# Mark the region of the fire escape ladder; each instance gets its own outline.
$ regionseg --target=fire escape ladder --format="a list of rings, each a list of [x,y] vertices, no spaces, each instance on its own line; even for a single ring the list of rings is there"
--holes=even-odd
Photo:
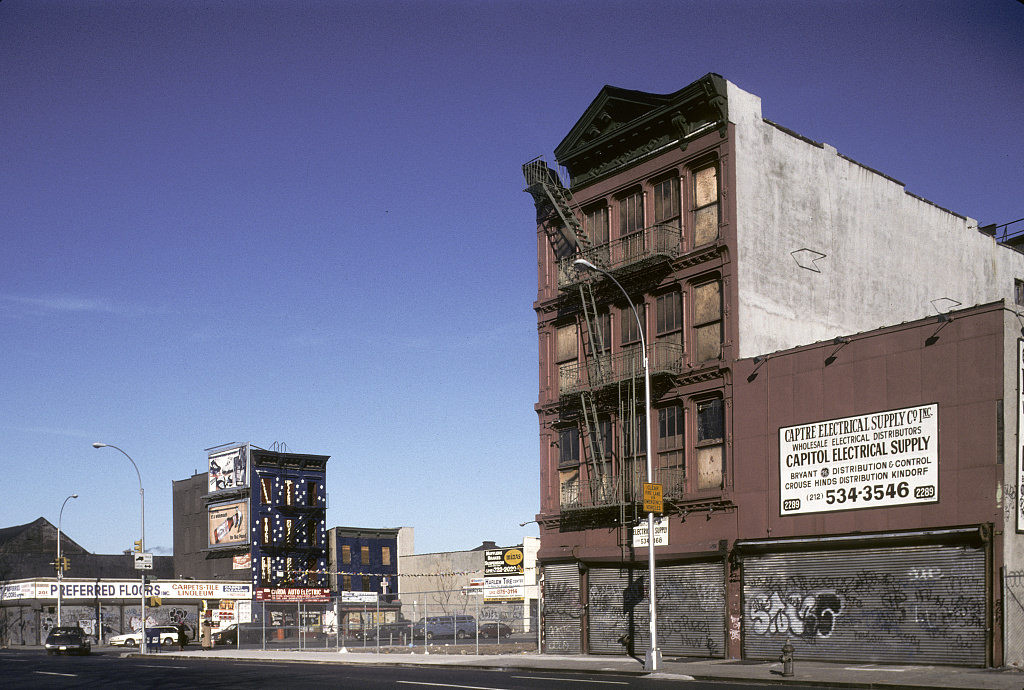
[[[569,189],[565,187],[557,173],[546,164],[541,156],[523,165],[523,172],[527,186],[526,191],[533,197],[538,213],[538,220],[543,222],[550,241],[557,257],[562,258],[571,254],[580,249],[589,249],[591,244],[579,219],[573,211],[577,206]],[[552,208],[560,221],[555,223],[549,212]]]
[[[624,520],[631,521],[635,518],[635,505],[638,489],[638,468],[637,463],[641,455],[641,443],[646,441],[646,435],[638,424],[637,411],[638,407],[637,392],[638,385],[636,376],[633,376],[619,383],[619,409],[620,431],[619,437],[622,441],[622,451],[620,456],[623,460],[621,470],[624,510],[629,510],[631,514],[623,516]]]
[[[579,283],[580,298],[587,327],[590,357],[586,360],[586,368],[590,384],[592,388],[602,385],[608,380],[611,373],[605,369],[610,365],[606,357],[602,356],[605,352],[606,336],[601,330],[600,322],[598,318],[596,304],[590,280]]]

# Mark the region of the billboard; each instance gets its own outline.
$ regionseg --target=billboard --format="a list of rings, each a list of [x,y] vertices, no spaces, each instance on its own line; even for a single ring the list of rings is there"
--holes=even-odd
[[[484,554],[484,577],[490,576],[523,574],[524,570],[523,565],[524,556],[522,548],[516,547],[492,550],[486,550]]]
[[[484,602],[515,601],[523,601],[525,584],[524,567],[524,554],[521,547],[507,548],[484,551]]]
[[[792,515],[939,502],[938,404],[918,406],[780,428],[779,437],[780,515]]]
[[[249,446],[247,444],[225,450],[219,450],[208,455],[208,493],[246,488],[249,486],[248,466],[249,456]]]
[[[253,594],[252,584],[237,582],[233,583],[210,581],[153,581],[146,584],[144,593],[148,596],[157,596],[163,598],[182,598],[250,599]],[[63,581],[60,586],[62,599],[90,599],[138,598],[142,593],[140,580],[99,580],[90,582],[78,581]],[[58,586],[56,582],[31,582],[18,584],[17,596],[8,596],[9,599],[45,599],[57,597]]]
[[[208,506],[208,546],[212,548],[216,547],[235,546],[249,543],[248,532],[248,500],[240,500]]]

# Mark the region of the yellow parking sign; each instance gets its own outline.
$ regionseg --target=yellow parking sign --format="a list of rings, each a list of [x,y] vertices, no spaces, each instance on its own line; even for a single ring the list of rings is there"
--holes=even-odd
[[[643,508],[644,512],[662,513],[664,509],[663,502],[663,488],[661,484],[655,483],[643,483]]]

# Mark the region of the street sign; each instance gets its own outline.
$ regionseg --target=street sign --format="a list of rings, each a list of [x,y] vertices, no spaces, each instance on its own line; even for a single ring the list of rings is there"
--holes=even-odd
[[[134,553],[134,565],[136,570],[153,570],[153,553]]]
[[[669,544],[669,529],[668,520],[664,517],[656,517],[654,520],[654,546],[664,546]],[[633,527],[632,544],[634,548],[644,548],[649,546],[648,524],[646,518],[637,525]]]
[[[661,484],[655,483],[643,483],[643,508],[644,512],[652,513],[653,512],[660,513],[664,512],[663,499],[663,488]]]

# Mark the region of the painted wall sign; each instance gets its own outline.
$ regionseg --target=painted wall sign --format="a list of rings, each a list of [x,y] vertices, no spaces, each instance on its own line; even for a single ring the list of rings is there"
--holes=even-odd
[[[303,588],[255,588],[253,594],[253,599],[259,601],[286,601],[325,602],[330,601],[330,591],[326,588]]]
[[[938,448],[938,404],[931,404],[781,428],[779,428],[780,515],[791,515],[938,502],[939,497]]]
[[[168,599],[185,598],[250,599],[254,590],[250,584],[190,581],[161,581],[146,583],[145,595]],[[62,599],[105,599],[136,598],[142,595],[140,580],[110,580],[74,581],[64,580],[61,586]],[[34,581],[3,586],[2,596],[4,600],[23,599],[48,599],[57,597],[57,582]]]

